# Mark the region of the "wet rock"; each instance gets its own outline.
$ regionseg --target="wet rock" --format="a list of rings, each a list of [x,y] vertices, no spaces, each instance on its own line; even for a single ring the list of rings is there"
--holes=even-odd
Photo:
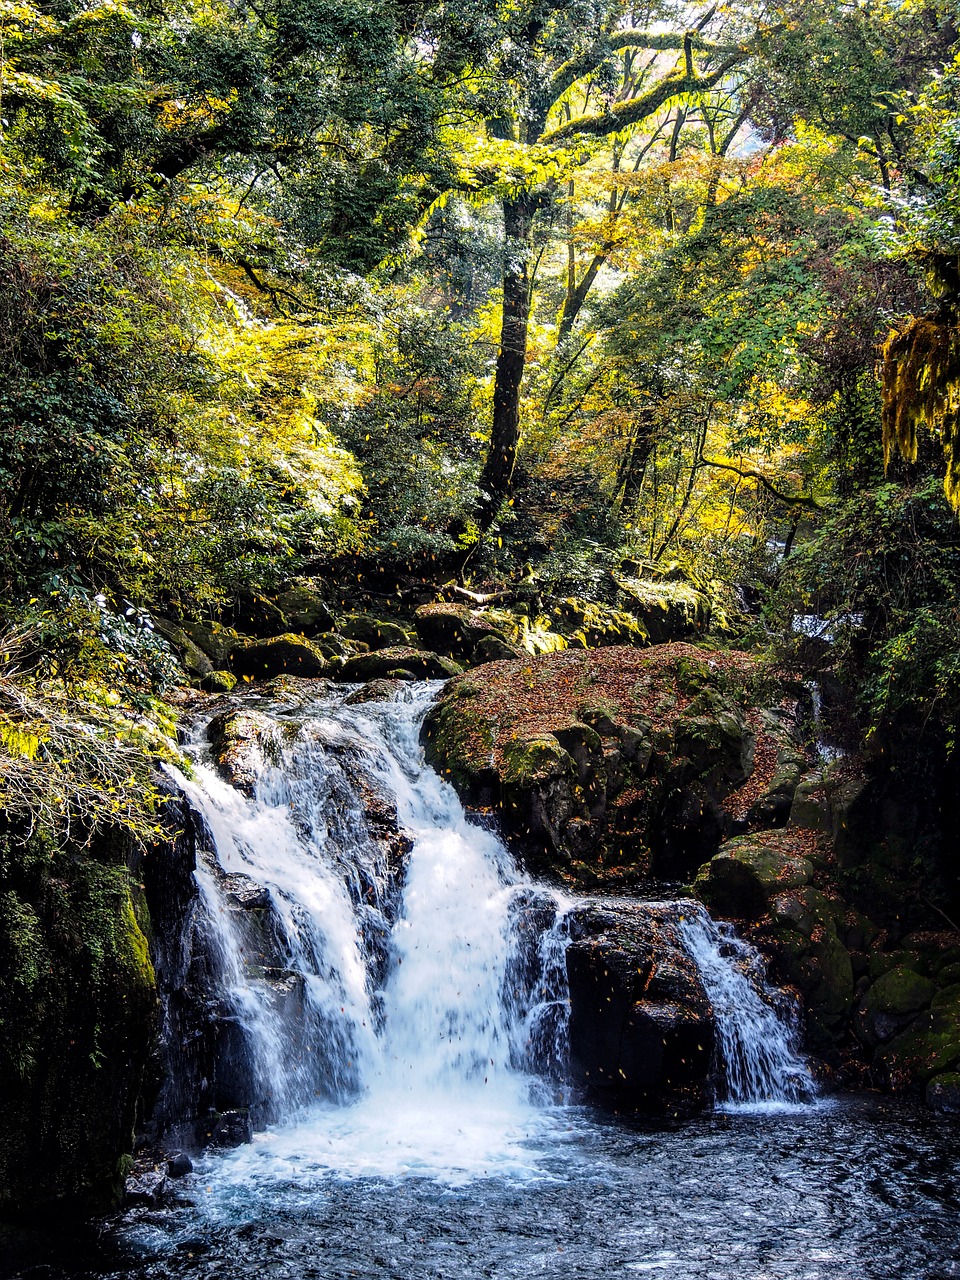
[[[557,632],[569,640],[586,648],[592,648],[616,645],[632,645],[645,646],[650,643],[648,630],[634,614],[602,604],[586,601],[573,596],[559,601],[552,609],[553,624]]]
[[[418,639],[422,645],[438,653],[461,660],[468,659],[480,643],[488,639],[496,639],[505,644],[505,638],[497,627],[479,613],[464,605],[440,602],[421,606],[415,611],[414,620]]]
[[[380,702],[390,700],[401,686],[402,682],[384,678],[370,681],[344,699],[344,705],[358,705],[370,702]]]
[[[573,1082],[610,1103],[641,1109],[700,1105],[705,1100],[714,1042],[711,1008],[695,964],[684,949],[678,930],[679,912],[675,903],[584,907],[573,915],[567,961],[570,996],[570,1059]]]
[[[328,671],[328,661],[321,650],[304,636],[287,633],[241,645],[231,650],[230,660],[233,671],[238,675],[263,680],[283,673],[316,678]]]
[[[240,1146],[252,1141],[253,1128],[249,1112],[245,1110],[229,1110],[221,1113],[215,1117],[209,1132],[209,1142],[212,1147],[231,1148]]]
[[[158,1169],[147,1169],[130,1175],[126,1181],[124,1191],[124,1204],[131,1207],[138,1206],[159,1207],[163,1202],[168,1186],[166,1173]]]
[[[214,717],[207,727],[207,737],[212,746],[214,759],[221,773],[232,785],[248,794],[252,794],[268,760],[273,758],[276,752],[278,725],[265,714],[255,711],[231,710]]]
[[[927,1106],[936,1111],[946,1114],[955,1115],[960,1114],[960,1073],[953,1072],[937,1075],[930,1079],[926,1086],[925,1097]]]
[[[451,660],[434,653],[401,646],[393,646],[371,653],[355,655],[344,660],[335,674],[337,679],[344,681],[366,682],[371,680],[397,678],[396,673],[401,672],[407,673],[408,678],[425,679],[447,679],[462,672],[462,668]]]
[[[193,1162],[187,1154],[182,1152],[177,1152],[168,1159],[166,1168],[167,1176],[173,1179],[178,1179],[186,1176],[194,1170]]]

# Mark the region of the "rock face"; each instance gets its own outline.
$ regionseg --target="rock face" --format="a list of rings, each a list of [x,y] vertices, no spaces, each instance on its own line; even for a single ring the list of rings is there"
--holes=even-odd
[[[570,993],[570,1057],[573,1082],[606,1102],[636,1109],[701,1106],[707,1097],[714,1042],[712,1010],[695,965],[682,945],[678,930],[679,908],[674,904],[624,904],[582,907],[573,915],[567,965]]]
[[[112,1207],[122,1191],[126,1155],[131,1151],[135,1113],[156,1025],[156,989],[145,933],[146,919],[137,854],[123,834],[104,832],[88,844],[58,846],[37,831],[13,844],[13,832],[0,837],[0,1145],[0,1214],[41,1213],[57,1202],[90,1212]]]
[[[468,805],[495,808],[507,832],[538,865],[582,886],[635,881],[652,875],[676,879],[689,874],[716,849],[722,835],[746,824],[746,812],[757,797],[743,793],[753,782],[758,796],[778,768],[775,748],[763,755],[764,777],[757,779],[758,742],[768,745],[771,735],[749,706],[748,687],[758,673],[757,663],[745,653],[717,654],[678,644],[643,650],[619,647],[563,652],[488,665],[449,684],[423,729],[429,759],[451,779]]]

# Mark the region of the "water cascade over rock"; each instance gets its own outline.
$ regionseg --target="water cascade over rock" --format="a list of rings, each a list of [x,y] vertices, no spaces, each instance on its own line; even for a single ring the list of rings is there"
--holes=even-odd
[[[235,1145],[266,1125],[274,1126],[261,1153],[288,1169],[305,1159],[320,1167],[371,1173],[484,1169],[521,1152],[567,1084],[639,1106],[685,1096],[699,1103],[711,1097],[717,1065],[726,1077],[715,1093],[732,1101],[795,1100],[809,1094],[809,1081],[774,996],[757,975],[757,953],[713,924],[696,902],[575,901],[524,878],[498,835],[468,818],[452,787],[425,763],[418,738],[435,686],[409,683],[388,701],[329,695],[307,682],[290,682],[273,701],[251,697],[237,710],[196,726],[193,776],[177,776],[196,859],[191,891],[167,878],[152,886],[158,975],[164,1010],[160,1079],[149,1132],[160,1146]]]

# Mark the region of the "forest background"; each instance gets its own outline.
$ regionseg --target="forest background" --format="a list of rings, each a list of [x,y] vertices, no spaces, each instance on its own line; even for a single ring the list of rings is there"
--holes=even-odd
[[[582,0],[377,0],[147,0],[143,3],[0,0],[0,605],[4,624],[0,730],[7,815],[54,821],[78,807],[85,819],[148,823],[149,759],[170,726],[162,694],[183,676],[150,615],[230,620],[245,599],[307,576],[341,605],[374,583],[387,594],[414,579],[487,593],[532,582],[546,612],[529,620],[528,648],[551,645],[550,603],[573,597],[605,618],[653,602],[709,612],[714,634],[796,659],[806,637],[791,620],[816,614],[830,628],[832,669],[852,697],[854,738],[952,755],[960,705],[960,427],[960,15],[955,4],[906,0],[695,5]]]

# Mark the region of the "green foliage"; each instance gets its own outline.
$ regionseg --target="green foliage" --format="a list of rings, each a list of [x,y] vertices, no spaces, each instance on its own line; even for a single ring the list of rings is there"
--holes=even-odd
[[[858,695],[864,732],[915,752],[922,740],[935,744],[954,739],[960,719],[960,605],[960,531],[934,477],[914,488],[887,483],[859,494],[839,506],[814,537],[801,545],[788,560],[768,615],[788,635],[793,614],[813,610],[826,618],[833,638],[829,657],[832,668]],[[802,659],[805,641],[795,633],[794,644]]]

